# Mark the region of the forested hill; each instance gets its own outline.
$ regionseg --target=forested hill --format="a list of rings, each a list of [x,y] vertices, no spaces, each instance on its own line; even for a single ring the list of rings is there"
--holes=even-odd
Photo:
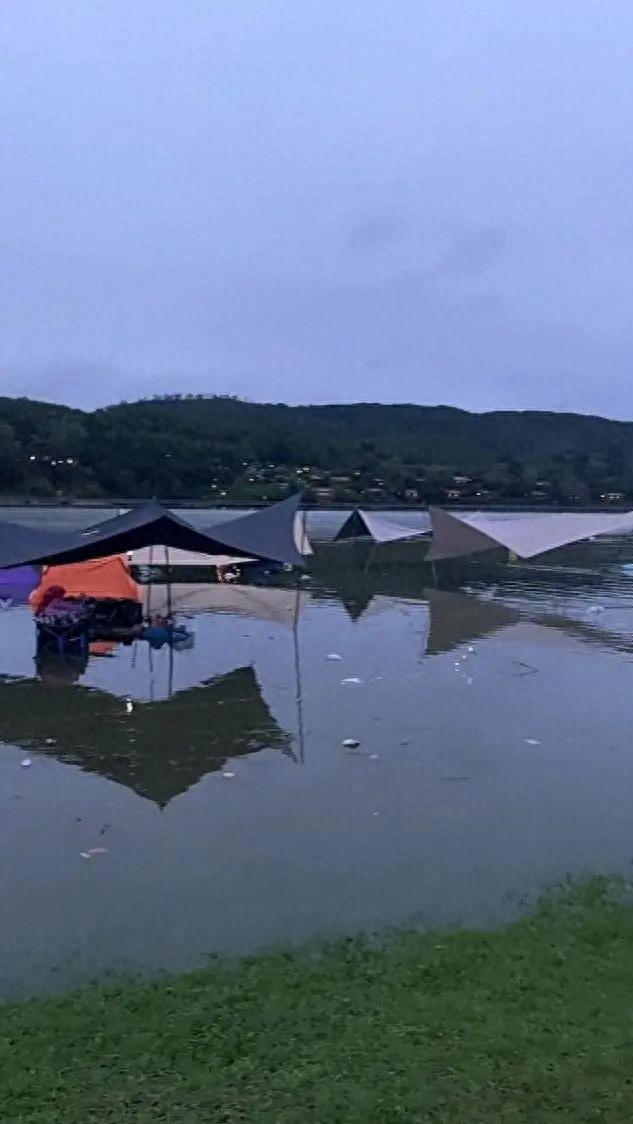
[[[313,500],[324,502],[495,502],[563,503],[630,502],[633,498],[633,424],[573,414],[501,412],[478,415],[452,408],[370,404],[295,407],[253,404],[228,397],[175,396],[122,404],[93,412],[21,399],[0,398],[0,496],[113,498],[158,496],[167,500],[194,499],[204,502],[280,498],[302,486]]]

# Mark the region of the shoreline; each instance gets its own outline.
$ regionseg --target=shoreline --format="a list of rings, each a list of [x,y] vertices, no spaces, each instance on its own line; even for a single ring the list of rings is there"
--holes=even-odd
[[[369,503],[359,500],[342,503],[330,502],[326,504],[312,503],[302,503],[300,509],[311,512],[349,512],[359,508],[365,511],[409,513],[427,513],[431,507],[438,507],[443,510],[472,512],[481,511],[541,514],[570,512],[583,513],[628,513],[632,507],[622,503],[584,504],[532,504],[527,501],[523,503],[448,503],[426,504],[394,502]],[[117,498],[96,500],[77,498],[38,499],[0,496],[0,508],[26,508],[50,510],[66,509],[108,510],[112,508],[128,508],[140,506],[149,502],[148,498]],[[249,510],[269,507],[274,501],[250,500],[225,502],[221,504],[211,502],[205,503],[197,499],[159,499],[155,501],[172,510],[186,509],[190,510],[213,511]]]
[[[391,1121],[486,1122],[605,1119],[611,1124],[629,1124],[633,1103],[629,989],[633,982],[633,909],[628,886],[609,880],[598,879],[545,897],[535,911],[504,928],[488,931],[399,932],[381,947],[362,937],[333,941],[314,950],[270,953],[179,977],[95,986],[57,998],[34,999],[0,1008],[1,1120],[33,1124],[46,1120],[83,1124],[88,1120],[129,1122],[201,1120],[268,1124],[378,1124]]]

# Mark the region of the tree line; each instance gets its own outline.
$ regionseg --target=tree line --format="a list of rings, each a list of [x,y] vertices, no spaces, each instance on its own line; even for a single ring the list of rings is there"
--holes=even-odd
[[[312,501],[356,503],[386,502],[437,503],[466,501],[484,505],[488,502],[586,504],[633,501],[633,424],[582,415],[535,412],[498,412],[479,415],[449,407],[367,404],[292,407],[282,404],[255,404],[230,397],[174,395],[121,404],[91,412],[25,399],[0,398],[0,492],[1,496],[47,499],[159,498],[213,503],[278,499],[301,487]]]

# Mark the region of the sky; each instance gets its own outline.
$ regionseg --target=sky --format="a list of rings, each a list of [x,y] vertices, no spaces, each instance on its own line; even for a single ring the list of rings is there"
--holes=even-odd
[[[633,4],[628,0],[187,0],[0,0],[0,394],[23,394],[88,407],[165,392],[228,393],[259,401],[334,402],[363,400],[453,404],[469,409],[557,409],[633,419]]]

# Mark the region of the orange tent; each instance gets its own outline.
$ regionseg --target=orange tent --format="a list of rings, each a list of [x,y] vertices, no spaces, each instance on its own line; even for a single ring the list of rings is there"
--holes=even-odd
[[[29,603],[36,612],[46,592],[53,586],[61,587],[67,597],[91,597],[99,599],[123,599],[141,601],[139,587],[132,577],[125,556],[117,555],[68,565],[45,567],[39,586],[29,595]]]

